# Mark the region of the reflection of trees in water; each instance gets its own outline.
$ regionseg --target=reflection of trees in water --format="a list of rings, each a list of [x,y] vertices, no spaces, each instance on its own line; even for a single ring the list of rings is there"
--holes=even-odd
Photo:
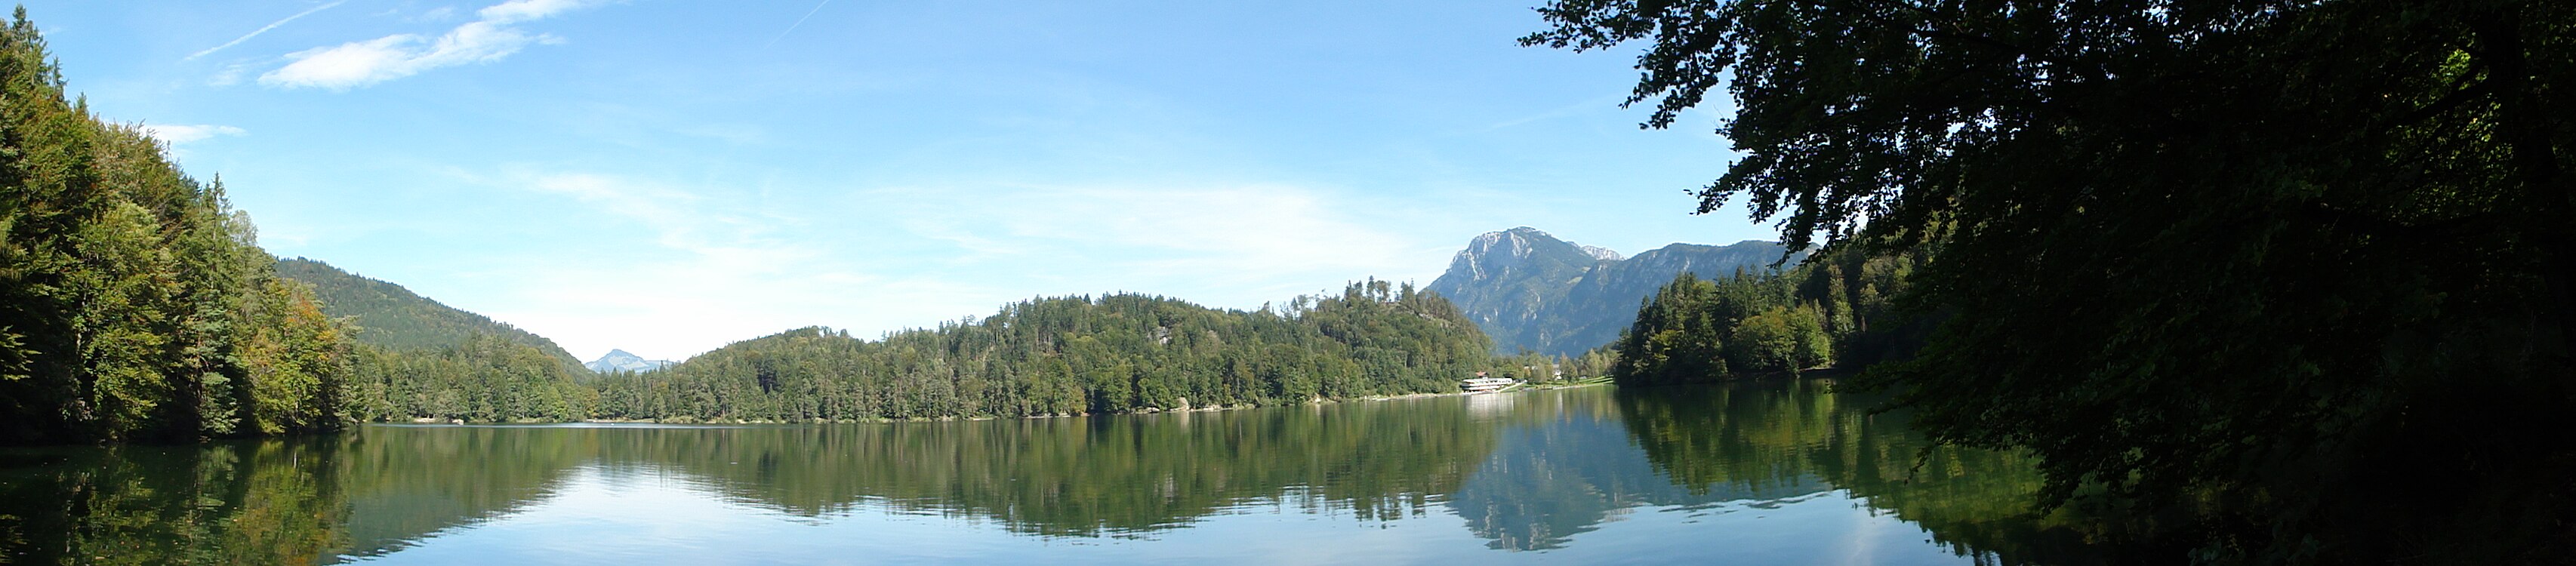
[[[1868,415],[1878,400],[1831,392],[1827,381],[1787,381],[1724,385],[1596,390],[1527,395],[1509,411],[1492,454],[1451,500],[1449,506],[1495,549],[1551,550],[1640,506],[1712,507],[1736,501],[1749,508],[1776,505],[1839,488],[1874,508],[1922,526],[1955,552],[2001,563],[2081,564],[2100,561],[2062,515],[2035,517],[2029,509],[2040,480],[2028,458],[2013,454],[1940,447],[1925,452],[1923,439],[1906,428],[1904,414]]]
[[[393,552],[426,534],[502,517],[543,498],[557,488],[597,445],[597,438],[588,434],[561,434],[567,430],[512,427],[370,427],[342,437],[341,468],[348,487],[350,514],[347,527],[353,544],[343,552],[361,557]]]
[[[1668,479],[1661,462],[1640,451],[1622,423],[1624,408],[1607,389],[1581,389],[1524,395],[1508,412],[1491,455],[1451,500],[1450,506],[1478,536],[1490,539],[1489,547],[1512,550],[1543,550],[1563,547],[1576,534],[1593,531],[1637,506],[1697,506],[1733,501],[1775,501],[1824,491],[1830,487],[1792,468],[1759,481],[1691,484]]]
[[[425,534],[499,517],[545,496],[591,448],[588,436],[509,428],[376,429],[324,437],[223,442],[197,446],[76,447],[14,450],[0,461],[0,562],[108,564],[316,564],[344,554],[362,556],[388,553]]]
[[[340,505],[343,487],[333,459],[339,448],[334,442],[271,440],[181,447],[140,446],[16,450],[0,458],[0,539],[0,562],[104,564],[309,564],[319,562],[345,543],[348,508]]]
[[[2023,457],[1989,452],[1936,448],[1914,469],[1921,442],[1895,415],[1866,416],[1867,402],[1837,396],[1814,383],[1790,383],[1620,391],[1593,389],[1481,397],[1125,417],[798,427],[700,428],[375,427],[332,437],[174,447],[71,448],[0,453],[0,555],[22,562],[298,564],[389,552],[431,534],[502,516],[544,498],[585,465],[611,485],[675,478],[732,501],[807,517],[882,510],[988,518],[1017,533],[1047,536],[1145,536],[1229,511],[1268,507],[1378,521],[1425,515],[1442,505],[1497,549],[1555,549],[1638,506],[1764,505],[1838,488],[1927,529],[1958,552],[1990,552],[2002,562],[2082,562],[2080,544],[2058,523],[2029,518],[2024,506],[2039,481]]]
[[[2087,547],[2066,512],[2037,517],[2030,507],[2041,484],[2033,459],[2017,454],[1942,446],[1925,449],[1927,441],[1906,427],[1903,413],[1869,414],[1879,399],[1833,393],[1828,381],[1789,381],[1620,391],[1615,397],[1631,437],[1660,474],[1696,493],[1782,484],[1800,476],[1818,479],[1931,532],[1936,540],[1962,555],[1980,554],[2003,563],[2078,564],[2100,562],[2100,550]]]
[[[1664,479],[1628,439],[1613,413],[1599,414],[1586,407],[1541,422],[1516,424],[1503,430],[1493,453],[1450,501],[1450,506],[1478,536],[1491,539],[1490,548],[1514,550],[1542,550],[1563,547],[1573,535],[1591,531],[1636,506],[1700,505],[1741,500],[1769,501],[1822,492],[1828,487],[1811,479],[1797,478],[1757,485],[1724,485],[1694,490]]]
[[[1440,493],[1452,492],[1492,444],[1492,428],[1471,422],[1463,403],[1429,401],[1124,417],[837,426],[740,428],[380,427],[319,439],[177,447],[74,448],[19,453],[0,465],[0,562],[310,564],[342,554],[365,556],[390,552],[434,533],[496,518],[545,498],[579,466],[592,466],[610,484],[675,477],[729,500],[804,516],[857,512],[864,506],[994,519],[1016,533],[1050,536],[1142,536],[1247,505],[1280,506],[1371,521],[1426,515]]]
[[[1457,404],[1415,402],[1399,407],[1333,407],[1116,417],[727,430],[678,430],[612,435],[599,453],[606,463],[667,465],[734,499],[807,516],[849,512],[863,503],[898,509],[995,518],[1015,532],[1057,536],[1135,535],[1172,528],[1225,509],[1258,502],[1295,505],[1309,511],[1346,512],[1361,520],[1387,520],[1424,513],[1430,494],[1451,491],[1490,444],[1490,429],[1471,425]]]

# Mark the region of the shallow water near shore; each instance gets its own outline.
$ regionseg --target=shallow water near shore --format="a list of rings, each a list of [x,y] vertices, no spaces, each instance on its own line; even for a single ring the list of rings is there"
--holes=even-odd
[[[613,563],[646,564],[918,563],[957,561],[1355,563],[2089,564],[2098,561],[2077,535],[2025,511],[2039,478],[2021,456],[1945,448],[1926,452],[1898,415],[1866,415],[1871,400],[1833,392],[1824,382],[1782,381],[1719,386],[1622,390],[1604,387],[1191,413],[1047,419],[828,425],[598,424],[463,426],[377,425],[325,437],[190,446],[24,449],[0,452],[0,561],[27,563]]]

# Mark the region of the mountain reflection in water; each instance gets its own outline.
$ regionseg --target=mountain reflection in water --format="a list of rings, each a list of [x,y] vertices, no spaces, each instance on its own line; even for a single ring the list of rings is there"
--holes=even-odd
[[[689,427],[648,425],[374,426],[325,437],[187,446],[23,449],[0,452],[0,562],[313,564],[351,561],[594,557],[647,562],[814,562],[1026,557],[1083,562],[1245,556],[1262,548],[1367,554],[1251,554],[1277,561],[1363,556],[1372,561],[1504,560],[1560,554],[1560,559],[1644,561],[1738,559],[1896,563],[2096,563],[2073,531],[2026,512],[2039,478],[2018,455],[1925,446],[1898,415],[1867,415],[1869,404],[1817,382],[1773,382],[1727,386],[1622,390],[1596,388],[1195,413],[1053,419],[796,426]],[[658,531],[676,533],[647,546],[620,537]]]

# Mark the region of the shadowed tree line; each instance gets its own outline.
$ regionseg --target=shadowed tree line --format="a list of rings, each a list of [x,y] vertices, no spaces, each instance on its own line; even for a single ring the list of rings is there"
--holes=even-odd
[[[1781,487],[1805,486],[1791,495],[1836,488],[1930,532],[1933,539],[1961,555],[1989,555],[2002,564],[2159,563],[2163,561],[2119,554],[2142,549],[2094,544],[2114,540],[2131,522],[2106,519],[2092,507],[2042,509],[2033,503],[2044,482],[2030,454],[1935,444],[1906,425],[1908,415],[1873,413],[1886,396],[1842,392],[1830,381],[1793,380],[1615,392],[1624,428],[1657,473],[1688,493],[1777,493]]]
[[[1921,344],[1936,318],[1899,308],[1892,301],[1904,293],[1922,254],[1865,255],[1855,246],[1807,257],[1798,267],[1782,273],[1740,271],[1733,276],[1711,282],[1685,271],[1644,301],[1632,326],[1614,343],[1603,348],[1616,354],[1609,374],[1622,384],[1647,385],[1712,381],[1750,375],[1794,374],[1825,367],[1856,368],[1906,357]]]
[[[1757,219],[1779,219],[1785,241],[1859,247],[1881,254],[1925,252],[1900,300],[1946,317],[1914,360],[1872,370],[1869,381],[1898,388],[1919,426],[1944,443],[2030,451],[2046,474],[2039,500],[2055,505],[2096,489],[2137,516],[2196,516],[2163,531],[2205,562],[2557,564],[2576,550],[2576,436],[2560,433],[2576,402],[2576,137],[2576,3],[2540,0],[2044,0],[2018,3],[1926,0],[1555,0],[1538,11],[1552,25],[1523,43],[1586,50],[1645,43],[1630,101],[1655,106],[1647,125],[1660,128],[1720,91],[1734,108],[1719,130],[1743,156],[1702,192],[1701,213],[1741,196]],[[2425,480],[2480,478],[2433,491]]]

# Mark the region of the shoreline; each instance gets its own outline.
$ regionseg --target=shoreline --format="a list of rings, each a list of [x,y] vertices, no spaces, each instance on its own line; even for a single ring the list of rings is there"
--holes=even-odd
[[[1200,413],[1298,405],[1317,406],[1329,404],[1455,397],[1591,387],[1613,385],[1604,378],[1551,384],[1524,383],[1502,391],[1482,392],[1465,391],[1368,396],[1344,399],[1313,399],[1302,403],[1271,405],[1241,404],[1167,409],[1147,408],[1124,412],[1009,416],[956,416],[858,419],[819,419],[788,421],[761,419],[703,419],[695,417],[677,417],[630,419],[620,418],[591,418],[555,421],[532,420],[494,421],[475,421],[421,417],[404,420],[353,423],[358,425],[381,424],[420,426],[480,426],[503,425],[582,424],[746,425],[869,424],[920,422],[983,421],[1010,419],[1024,420],[1129,415],[1148,415],[1178,413]]]

